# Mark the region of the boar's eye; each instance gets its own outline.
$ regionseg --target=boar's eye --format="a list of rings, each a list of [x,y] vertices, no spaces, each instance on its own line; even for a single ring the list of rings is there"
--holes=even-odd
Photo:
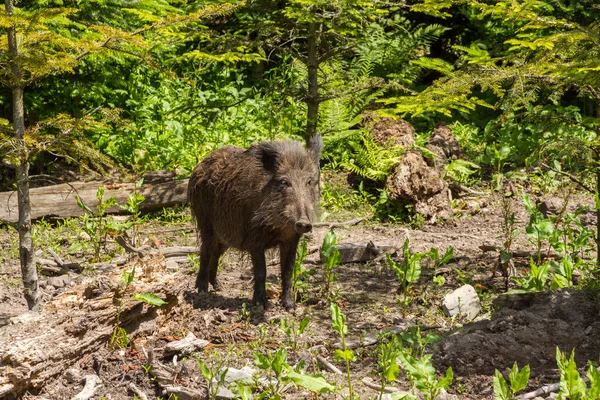
[[[308,178],[307,185],[308,186],[312,186],[314,183],[314,181],[311,177],[309,180]]]
[[[289,181],[285,178],[283,178],[279,180],[279,182],[280,186],[285,187],[283,188],[292,186],[291,185]]]

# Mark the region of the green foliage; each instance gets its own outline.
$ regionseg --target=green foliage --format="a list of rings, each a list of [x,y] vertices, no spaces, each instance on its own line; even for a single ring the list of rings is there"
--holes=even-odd
[[[387,263],[390,268],[397,276],[399,281],[400,281],[402,297],[400,301],[402,305],[403,315],[403,319],[406,315],[407,307],[411,299],[410,290],[412,286],[421,277],[421,266],[420,261],[428,254],[424,253],[419,253],[411,254],[409,248],[409,240],[406,239],[403,246],[403,257],[402,262],[397,262],[392,258],[390,254],[386,254]]]
[[[448,368],[445,375],[440,380],[436,376],[436,371],[431,361],[432,355],[430,354],[424,355],[418,359],[414,357],[407,351],[400,351],[398,354],[398,360],[407,373],[407,376],[413,386],[417,388],[424,396],[428,400],[432,400],[439,395],[441,389],[448,389],[453,379],[453,372],[451,367]]]
[[[337,276],[333,270],[341,263],[341,255],[336,245],[336,236],[334,231],[330,230],[325,236],[321,248],[321,254],[323,259],[325,260],[323,264],[325,284],[323,288],[324,294],[331,297],[331,283],[337,280]]]
[[[292,281],[294,293],[294,299],[298,300],[306,289],[308,284],[308,278],[315,273],[315,269],[306,269],[302,266],[304,261],[308,255],[308,247],[306,239],[302,238],[298,247],[293,271],[292,272]]]
[[[225,378],[228,372],[228,368],[222,368],[226,360],[223,360],[219,363],[211,368],[211,367],[200,359],[201,358],[196,357],[196,360],[199,367],[202,375],[205,379],[208,390],[209,395],[211,400],[216,400],[218,392],[220,387],[224,386],[225,382]]]
[[[560,376],[560,387],[558,399],[571,399],[575,400],[592,399],[600,399],[600,374],[593,363],[589,362],[587,374],[589,381],[589,387],[580,375],[574,359],[574,349],[569,358],[557,347],[556,352],[556,358]]]
[[[86,205],[78,195],[75,195],[77,205],[85,212],[81,218],[83,231],[90,237],[90,241],[92,245],[94,254],[93,260],[100,260],[100,252],[106,242],[108,234],[115,235],[129,228],[130,223],[122,223],[106,216],[107,209],[116,206],[116,197],[112,196],[104,201],[105,187],[102,185],[97,188],[96,197],[98,203],[95,211]]]
[[[334,354],[336,360],[341,360],[345,361],[349,394],[349,400],[354,398],[351,375],[350,372],[350,361],[356,361],[356,357],[353,350],[346,348],[346,336],[348,332],[348,328],[346,324],[346,316],[342,312],[340,308],[337,304],[332,302],[330,308],[333,328],[340,336],[342,347],[342,349],[337,349]]]
[[[509,380],[508,384],[500,372],[496,368],[493,380],[495,398],[498,400],[511,400],[515,398],[516,393],[526,388],[530,377],[530,369],[528,364],[523,369],[519,371],[516,361],[509,372]]]
[[[156,295],[152,293],[138,293],[133,296],[133,300],[140,301],[153,306],[160,307],[160,306],[168,304],[167,302],[166,302]]]
[[[281,391],[286,384],[290,383],[316,393],[327,393],[335,391],[335,386],[331,385],[322,375],[311,375],[302,373],[292,368],[287,362],[287,354],[285,349],[281,348],[274,353],[263,354],[259,352],[254,352],[254,361],[256,366],[261,370],[267,373],[269,380],[267,386],[267,390],[261,393],[260,398],[279,399],[283,399]]]
[[[298,340],[304,332],[308,325],[310,321],[310,317],[304,317],[297,326],[294,318],[281,318],[279,328],[286,336],[291,347],[293,352],[297,352],[298,346]]]

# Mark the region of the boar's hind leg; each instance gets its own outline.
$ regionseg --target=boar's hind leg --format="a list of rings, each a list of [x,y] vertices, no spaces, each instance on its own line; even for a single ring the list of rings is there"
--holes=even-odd
[[[281,300],[282,305],[289,311],[295,310],[295,302],[292,285],[293,272],[296,256],[297,248],[299,241],[299,237],[293,239],[288,242],[281,244],[280,248],[281,270],[282,291]]]
[[[254,279],[254,293],[253,297],[252,302],[262,304],[266,309],[268,302],[266,292],[266,262],[265,258],[264,249],[252,251],[251,256],[252,261],[253,265]]]
[[[220,289],[216,278],[219,258],[224,253],[224,246],[221,245],[214,236],[212,232],[203,231],[201,235],[200,262],[200,266],[196,281],[196,287],[199,292],[208,292],[208,283],[210,282],[215,290]]]
[[[218,267],[220,258],[223,254],[226,249],[220,242],[214,240],[209,263],[209,281],[213,287],[214,290],[217,291],[221,290],[221,285],[217,279]]]

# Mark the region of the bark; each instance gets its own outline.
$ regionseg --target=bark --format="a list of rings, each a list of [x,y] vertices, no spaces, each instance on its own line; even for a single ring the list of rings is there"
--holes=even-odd
[[[318,55],[318,44],[319,38],[316,24],[311,24],[309,27],[309,31],[307,41],[307,71],[308,75],[307,108],[306,142],[308,143],[313,136],[317,133],[318,111],[319,107],[318,84],[318,68],[319,64]]]
[[[90,182],[75,182],[31,189],[31,219],[37,219],[43,217],[54,217],[63,218],[80,216],[85,212],[78,206],[74,196],[78,195],[87,206],[95,210],[98,203],[96,196],[97,188],[103,183],[96,181]],[[187,180],[174,181],[144,184],[137,191],[144,196],[145,200],[140,206],[141,212],[149,212],[187,202]],[[0,197],[0,222],[15,224],[17,220],[17,212],[18,206],[13,192],[1,192]],[[106,186],[104,199],[115,196],[119,204],[127,203],[127,197],[136,190],[134,183],[114,183]],[[124,213],[119,207],[115,206],[106,211],[109,213]]]
[[[7,29],[8,48],[11,60],[10,65],[12,81],[13,125],[19,153],[19,165],[17,170],[18,210],[18,220],[16,226],[19,236],[19,249],[21,270],[24,287],[24,294],[30,310],[38,310],[40,300],[37,270],[33,258],[33,242],[31,230],[31,220],[29,190],[29,156],[26,144],[24,140],[25,129],[23,95],[24,93],[22,71],[16,60],[18,56],[18,45],[16,31],[16,27],[12,26]],[[12,0],[5,0],[5,7],[7,14],[14,15],[14,5]]]
[[[600,265],[600,205],[596,203],[596,219],[597,217],[596,226],[597,229],[596,236],[597,265]],[[596,159],[596,196],[600,196],[600,155],[599,157],[600,148],[596,148],[596,153],[595,151]],[[600,99],[596,99],[596,117],[600,119]],[[598,135],[600,138],[600,125],[596,129]]]

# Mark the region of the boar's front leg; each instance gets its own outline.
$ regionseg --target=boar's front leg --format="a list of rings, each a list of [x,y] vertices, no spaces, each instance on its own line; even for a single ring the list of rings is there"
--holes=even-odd
[[[293,291],[292,282],[298,244],[299,242],[300,236],[298,236],[293,239],[281,244],[280,247],[281,274],[282,288],[281,302],[287,311],[293,311],[295,308],[295,300]]]
[[[259,249],[251,252],[251,259],[253,264],[254,280],[254,293],[252,301],[253,303],[262,304],[266,308],[268,305],[268,301],[266,293],[266,262],[265,258],[264,249]]]
[[[213,233],[205,230],[201,233],[200,267],[196,282],[196,287],[199,292],[208,292],[208,283],[210,282],[214,290],[220,290],[220,286],[216,277],[217,275],[219,259],[226,249],[214,236]]]

